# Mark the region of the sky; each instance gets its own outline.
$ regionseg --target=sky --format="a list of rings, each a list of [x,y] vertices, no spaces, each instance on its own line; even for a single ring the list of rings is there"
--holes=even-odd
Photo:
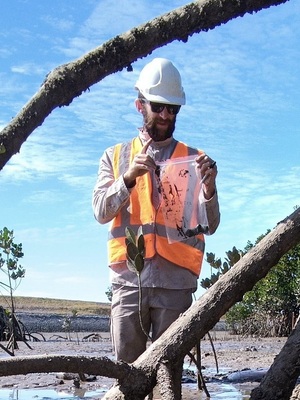
[[[92,192],[97,176],[99,159],[106,148],[134,137],[142,121],[134,106],[135,94],[134,85],[143,66],[155,57],[170,58],[180,71],[187,99],[178,116],[174,137],[202,150],[217,161],[218,171],[217,183],[221,214],[221,222],[217,232],[206,239],[206,252],[211,252],[224,259],[226,252],[234,246],[241,250],[294,211],[300,196],[300,2],[291,0],[284,4],[233,20],[208,32],[193,35],[186,43],[176,41],[156,50],[152,54],[133,63],[133,72],[123,71],[109,76],[73,101],[70,106],[55,110],[28,139],[0,172],[0,229],[6,228],[14,230],[15,243],[22,243],[24,255],[20,262],[27,272],[14,295],[107,302],[106,290],[109,286],[109,269],[107,265],[107,225],[100,225],[94,218],[91,204]],[[46,75],[57,66],[73,61],[115,36],[184,4],[180,1],[132,0],[115,1],[107,0],[64,1],[10,0],[1,3],[0,30],[0,128],[1,131],[39,89]],[[199,280],[210,276],[210,266],[205,261]],[[197,297],[203,293],[204,289],[198,288]]]

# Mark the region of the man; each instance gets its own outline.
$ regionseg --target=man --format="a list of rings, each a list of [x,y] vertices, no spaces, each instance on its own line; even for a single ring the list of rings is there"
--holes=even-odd
[[[201,198],[207,217],[207,226],[204,233],[213,234],[218,226],[220,218],[216,186],[217,167],[210,157],[203,152],[175,140],[173,136],[177,115],[181,106],[185,104],[185,94],[182,87],[180,74],[171,61],[163,58],[156,58],[143,68],[135,87],[138,91],[138,97],[135,102],[137,111],[143,115],[143,126],[139,130],[138,136],[128,143],[120,144],[107,149],[101,158],[97,182],[93,194],[93,208],[96,219],[102,224],[110,222],[108,245],[109,266],[111,270],[112,293],[111,330],[116,359],[132,363],[146,348],[147,337],[140,324],[139,311],[139,296],[137,275],[128,269],[126,259],[125,228],[129,227],[136,232],[142,225],[146,250],[144,268],[141,274],[142,288],[142,324],[147,333],[151,330],[152,339],[156,340],[192,303],[192,294],[196,289],[204,251],[204,239],[201,229],[180,241],[168,243],[161,207],[162,197],[157,184],[157,163],[176,157],[194,155],[199,177],[202,181]]]

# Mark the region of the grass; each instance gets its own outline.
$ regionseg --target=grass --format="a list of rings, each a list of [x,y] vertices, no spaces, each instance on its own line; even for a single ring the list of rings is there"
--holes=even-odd
[[[48,314],[58,314],[71,315],[76,312],[77,315],[110,315],[110,303],[104,303],[88,301],[72,300],[58,299],[35,297],[14,296],[15,304],[15,311],[17,312],[39,313]],[[0,295],[0,305],[4,308],[9,308],[10,303],[8,297]]]

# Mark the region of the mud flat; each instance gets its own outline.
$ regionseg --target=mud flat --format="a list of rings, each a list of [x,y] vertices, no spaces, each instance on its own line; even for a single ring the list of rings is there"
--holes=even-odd
[[[222,395],[222,399],[240,399],[241,394],[249,393],[259,382],[253,379],[254,375],[250,371],[258,371],[267,370],[273,362],[276,356],[284,345],[286,338],[242,338],[230,335],[226,332],[211,332],[218,361],[219,372],[216,371],[216,365],[210,341],[206,339],[201,341],[201,351],[202,355],[201,362],[203,368],[202,372],[207,382],[208,389],[212,395],[211,400],[215,399],[213,393],[228,392],[228,398]],[[71,332],[67,334],[63,331],[44,332],[43,335],[45,339],[37,342],[29,342],[31,349],[22,342],[18,342],[20,348],[14,352],[16,357],[40,355],[62,354],[66,355],[106,356],[113,359],[114,355],[109,332],[91,330],[94,332],[83,331]],[[0,382],[0,390],[17,391],[27,389],[50,389],[58,392],[77,393],[81,393],[80,398],[84,398],[83,393],[97,391],[97,399],[101,398],[113,383],[113,379],[99,376],[91,377],[89,381],[80,382],[80,389],[76,388],[74,382],[76,375],[64,374],[64,370],[56,373],[43,373],[1,377]],[[183,400],[199,399],[199,393],[195,384],[183,384]],[[0,350],[0,360],[9,357],[4,351]],[[230,381],[226,378],[237,372],[241,372],[233,376],[238,377],[234,381]],[[246,382],[238,379],[244,379],[246,375],[244,371],[248,371],[248,376],[252,378]],[[2,396],[0,391],[0,399],[12,398]],[[190,363],[187,358],[186,364]]]

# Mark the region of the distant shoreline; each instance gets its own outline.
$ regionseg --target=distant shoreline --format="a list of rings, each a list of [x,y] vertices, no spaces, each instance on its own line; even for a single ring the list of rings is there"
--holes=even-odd
[[[29,333],[46,332],[60,332],[64,331],[69,332],[109,332],[110,320],[109,316],[93,315],[79,315],[73,316],[53,313],[47,314],[29,312],[16,312],[17,318]]]
[[[75,315],[102,315],[110,316],[110,303],[75,300],[58,299],[38,297],[14,296],[14,301],[16,313],[27,312],[25,313],[46,314],[50,314]],[[0,306],[9,310],[10,300],[8,296],[0,296]]]
[[[58,299],[36,297],[14,296],[15,313],[20,323],[24,325],[25,330],[30,333],[35,332],[59,332],[63,331],[74,332],[109,332],[110,316],[110,311],[111,307],[110,303],[103,303],[87,301]],[[7,296],[0,296],[0,307],[10,311],[10,298]]]

